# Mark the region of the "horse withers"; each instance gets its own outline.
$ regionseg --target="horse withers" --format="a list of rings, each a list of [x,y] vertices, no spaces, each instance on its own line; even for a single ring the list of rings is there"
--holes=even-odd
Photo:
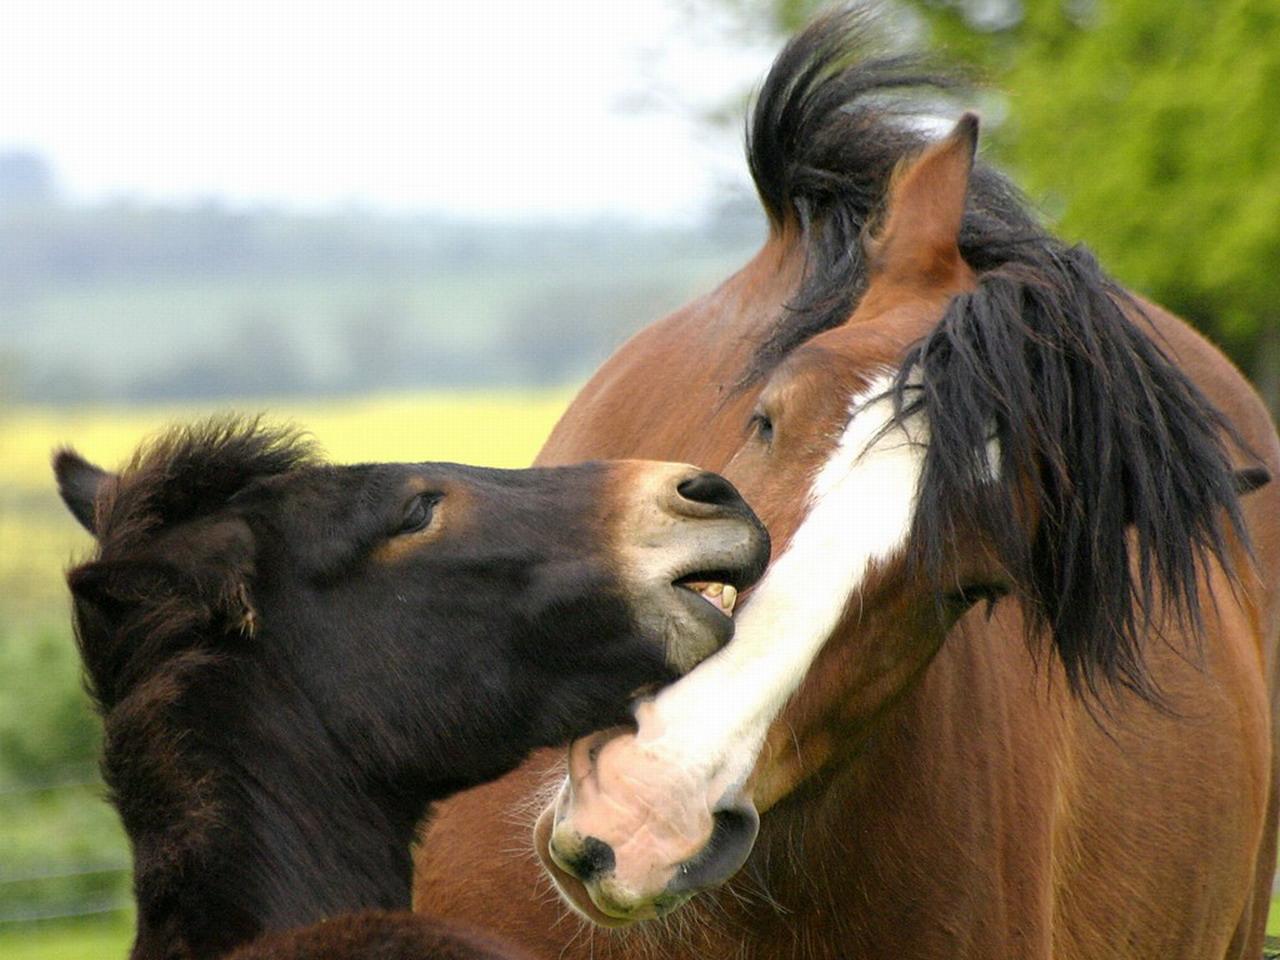
[[[107,473],[64,450],[54,464],[63,499],[97,540],[93,557],[69,572],[76,631],[88,681],[105,726],[103,773],[133,846],[138,919],[134,958],[216,957],[265,934],[277,935],[237,956],[381,957],[394,946],[408,957],[503,957],[501,948],[402,914],[370,914],[339,920],[362,909],[403,910],[410,905],[410,844],[430,802],[509,771],[531,751],[624,719],[634,693],[665,683],[726,642],[732,632],[732,597],[758,579],[768,555],[768,535],[735,490],[719,476],[686,466],[636,461],[508,471],[436,463],[333,466],[322,463],[298,436],[224,418],[172,431],[142,449],[119,474]]]
[[[763,250],[720,288],[631,339],[584,389],[549,439],[541,463],[623,454],[686,459],[725,472],[769,524],[777,553],[770,571],[741,607],[735,642],[637,710],[638,728],[586,737],[562,760],[542,755],[508,778],[443,806],[418,857],[417,896],[451,918],[483,919],[542,958],[857,958],[1257,959],[1276,860],[1277,789],[1273,726],[1280,596],[1280,443],[1266,410],[1237,371],[1185,323],[1117,286],[1086,251],[1048,236],[1001,175],[974,161],[975,117],[934,143],[895,108],[900,90],[936,80],[909,58],[859,59],[859,19],[838,15],[817,23],[781,53],[753,111],[749,162],[772,226]],[[538,859],[513,853],[528,822],[493,837],[456,873],[460,836],[547,793],[555,794],[533,830]],[[546,896],[542,865],[579,914],[620,931],[579,926]]]

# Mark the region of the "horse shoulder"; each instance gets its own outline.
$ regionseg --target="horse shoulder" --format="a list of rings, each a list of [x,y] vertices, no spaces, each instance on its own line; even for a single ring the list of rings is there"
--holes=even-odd
[[[751,352],[776,321],[804,266],[795,246],[772,236],[754,258],[713,290],[636,333],[603,363],[574,399],[553,430],[536,461],[541,466],[604,458],[646,458],[688,461],[713,470],[724,464],[724,432],[717,427],[726,417],[745,416],[753,394],[737,389]]]

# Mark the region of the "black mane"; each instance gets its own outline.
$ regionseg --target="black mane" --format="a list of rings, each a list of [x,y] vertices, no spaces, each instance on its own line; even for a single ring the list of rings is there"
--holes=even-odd
[[[861,7],[824,16],[794,38],[776,59],[756,100],[747,132],[747,163],[774,231],[790,226],[803,231],[808,261],[805,278],[776,327],[758,349],[746,380],[762,377],[799,344],[847,321],[867,282],[867,268],[862,245],[863,229],[878,216],[894,167],[926,146],[927,138],[912,121],[921,114],[921,93],[940,95],[965,85],[962,77],[935,66],[919,55],[874,56],[874,19]],[[979,272],[1021,258],[1049,239],[1030,214],[1018,190],[992,168],[979,164],[974,169],[960,244],[965,260]]]
[[[978,289],[955,299],[934,331],[909,351],[893,388],[899,419],[925,410],[931,431],[915,523],[915,559],[936,570],[961,525],[987,530],[1034,628],[1048,627],[1072,690],[1094,692],[1113,683],[1158,700],[1143,663],[1143,636],[1174,623],[1200,629],[1199,575],[1215,560],[1231,571],[1227,527],[1247,546],[1227,442],[1240,443],[1234,429],[1164,353],[1138,304],[1103,272],[1087,249],[1067,246],[1043,230],[1005,177],[980,164],[974,168],[960,240],[961,255],[980,276]],[[903,120],[908,111],[887,98],[905,89],[948,90],[956,81],[914,57],[857,58],[869,29],[863,13],[847,11],[822,18],[792,41],[776,61],[755,106],[748,139],[750,168],[773,227],[801,229],[809,258],[805,279],[778,325],[757,351],[747,380],[762,376],[799,343],[847,321],[867,281],[862,231],[879,214],[894,167],[923,148],[926,139]],[[1000,442],[1000,480],[991,483],[987,449],[992,438]],[[1011,517],[1037,518],[1031,542]]]
[[[68,574],[77,597],[112,595],[105,609],[91,602],[77,602],[74,621],[90,692],[102,713],[108,713],[139,677],[132,664],[152,664],[157,649],[174,650],[178,637],[199,638],[205,621],[221,600],[205,569],[202,583],[183,582],[179,566],[157,563],[146,546],[165,530],[217,511],[255,479],[277,475],[317,461],[314,447],[294,429],[264,427],[258,418],[223,416],[172,428],[142,446],[99,501],[96,512],[98,548],[94,559],[111,565],[85,564]],[[124,622],[109,620],[106,615],[116,608],[131,610]],[[73,455],[64,450],[59,458]]]
[[[1102,680],[1159,701],[1143,663],[1143,638],[1175,624],[1198,634],[1202,626],[1198,577],[1216,561],[1234,576],[1226,530],[1247,546],[1234,471],[1223,438],[1237,439],[1235,430],[1128,314],[1139,308],[1103,274],[1093,257],[1082,247],[1047,247],[1037,272],[1012,265],[983,274],[978,289],[954,298],[938,327],[909,351],[893,387],[899,419],[926,410],[930,429],[913,535],[918,559],[936,570],[960,526],[985,530],[1028,615],[1029,628],[1048,628],[1072,689],[1099,693]],[[993,438],[999,443],[999,479],[991,483],[988,448]],[[1029,540],[1015,517],[1035,518],[1035,536]]]

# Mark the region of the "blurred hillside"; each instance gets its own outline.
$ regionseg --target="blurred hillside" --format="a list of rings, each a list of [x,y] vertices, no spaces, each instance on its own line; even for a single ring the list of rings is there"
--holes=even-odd
[[[214,201],[188,208],[146,206],[127,200],[82,207],[61,202],[52,172],[39,156],[12,151],[0,159],[0,396],[18,402],[64,403],[360,393],[368,390],[562,384],[583,378],[627,336],[735,270],[763,237],[763,222],[750,197],[725,205],[700,228],[656,228],[606,220],[576,226],[462,222],[424,216],[390,217],[356,209],[320,215],[234,209]]]

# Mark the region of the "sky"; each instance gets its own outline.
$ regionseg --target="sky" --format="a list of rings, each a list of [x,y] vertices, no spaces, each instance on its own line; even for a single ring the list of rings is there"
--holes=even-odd
[[[146,201],[186,203],[216,197],[232,204],[318,209],[357,205],[392,212],[430,212],[487,220],[616,216],[653,222],[694,221],[732,184],[746,184],[739,123],[717,130],[704,116],[760,83],[774,49],[732,38],[711,0],[372,0],[358,3],[304,0],[5,0],[0,5],[0,149],[25,148],[45,154],[70,197],[87,202],[125,194]]]

